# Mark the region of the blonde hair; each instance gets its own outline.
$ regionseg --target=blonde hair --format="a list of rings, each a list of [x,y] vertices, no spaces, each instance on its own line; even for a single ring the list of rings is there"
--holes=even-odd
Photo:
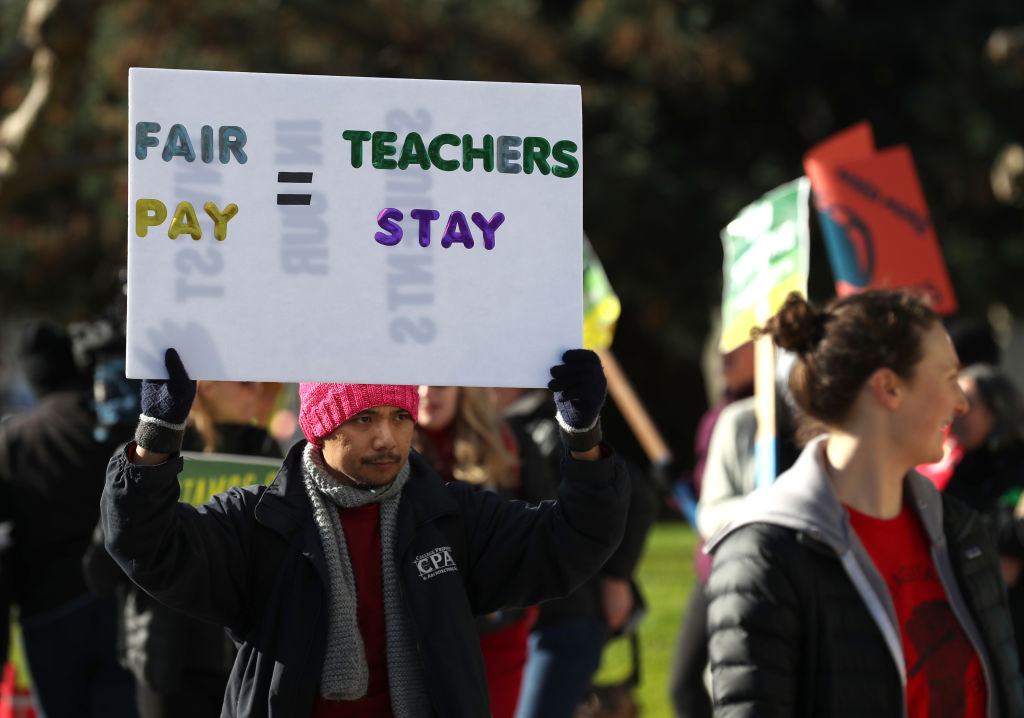
[[[498,489],[516,488],[518,484],[518,461],[506,448],[505,436],[508,431],[499,416],[489,389],[478,387],[458,387],[456,412],[451,426],[452,456],[451,474],[456,479],[487,488]],[[414,438],[414,446],[432,465],[437,466],[440,452],[424,437],[423,432],[418,430]]]
[[[188,422],[194,426],[203,444],[202,452],[207,453],[213,453],[217,447],[217,432],[211,408],[204,396],[203,392],[197,390],[195,398],[188,417]]]

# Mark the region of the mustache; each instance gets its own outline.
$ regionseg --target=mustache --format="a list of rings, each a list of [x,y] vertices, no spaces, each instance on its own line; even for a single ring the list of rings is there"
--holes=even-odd
[[[391,452],[386,452],[376,455],[362,458],[360,463],[368,464],[382,462],[399,462],[403,459],[399,454]]]

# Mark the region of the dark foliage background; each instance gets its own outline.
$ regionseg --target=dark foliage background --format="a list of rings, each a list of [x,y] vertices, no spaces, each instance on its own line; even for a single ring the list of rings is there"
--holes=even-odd
[[[116,300],[127,231],[127,70],[132,66],[442,79],[574,83],[584,88],[585,226],[624,305],[614,349],[680,460],[688,462],[694,425],[707,400],[699,362],[721,292],[720,230],[746,203],[802,173],[801,156],[813,143],[863,119],[871,120],[880,146],[906,142],[912,149],[964,314],[984,314],[994,302],[1024,313],[1022,202],[1024,195],[1024,3],[1003,0],[879,2],[875,0],[575,0],[433,0],[429,2],[394,0],[205,0],[202,4],[178,0],[8,0],[0,3],[0,303],[5,317],[46,316],[59,321],[86,319]],[[832,281],[819,240],[814,238],[811,297],[827,299]],[[605,423],[612,440],[640,457],[639,449],[613,410]]]

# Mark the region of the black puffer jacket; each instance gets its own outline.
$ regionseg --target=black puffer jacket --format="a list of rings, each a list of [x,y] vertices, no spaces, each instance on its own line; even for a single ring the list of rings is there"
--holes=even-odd
[[[1014,519],[1014,508],[1024,486],[1024,442],[996,447],[985,446],[965,455],[958,465],[944,491],[946,495],[957,498],[981,514],[1000,556],[1024,559],[1024,523]],[[1024,581],[1018,580],[1008,591],[1010,611],[1015,628],[1018,653],[1024,653]]]
[[[886,616],[888,602],[878,598],[885,589],[880,576],[866,565],[858,542],[852,542],[845,513],[823,477],[817,474],[816,441],[768,493],[749,503],[749,512],[708,545],[715,557],[708,586],[710,653],[716,716],[905,716],[904,688],[894,651],[903,652],[893,620]],[[953,610],[980,655],[987,679],[990,716],[1024,716],[1024,699],[1012,629],[997,560],[979,516],[961,503],[940,496],[922,477],[911,475],[905,484],[909,499],[914,502],[927,532],[936,534],[931,553]]]

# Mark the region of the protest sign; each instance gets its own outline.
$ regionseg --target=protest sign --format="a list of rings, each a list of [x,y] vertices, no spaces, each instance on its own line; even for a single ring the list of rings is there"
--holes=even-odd
[[[621,304],[610,283],[600,261],[589,240],[584,235],[583,242],[583,293],[584,299],[583,336],[585,348],[596,350],[609,348],[612,343],[615,327],[621,312]]]
[[[838,296],[869,288],[915,288],[927,294],[937,312],[948,315],[956,312],[957,304],[910,151],[904,144],[876,152],[871,125],[863,122],[833,136],[812,148],[804,157],[804,166],[812,185],[814,203],[821,223]]]
[[[671,452],[611,349],[616,324],[621,312],[621,304],[593,247],[588,238],[583,236],[584,347],[595,351],[600,358],[608,383],[608,391],[632,431],[653,464],[667,465],[671,460]]]
[[[193,378],[264,381],[334,381],[501,386],[544,386],[564,350],[582,345],[582,132],[580,87],[569,86],[132,69],[129,79],[128,377],[164,377],[163,349],[175,346]]]
[[[751,329],[761,325],[781,307],[790,291],[806,294],[809,269],[808,195],[811,187],[806,177],[802,177],[773,190],[743,209],[721,233],[724,257],[721,352],[731,352],[749,340]],[[770,484],[776,477],[777,453],[774,374],[775,370],[774,348],[770,337],[764,335],[755,343],[755,412],[757,416],[757,434],[755,440],[755,464],[758,487]]]
[[[182,455],[183,459],[183,469],[178,476],[180,491],[179,501],[198,506],[204,504],[214,495],[236,486],[261,485],[270,485],[281,466],[281,459],[227,454],[192,452],[184,451]]]
[[[725,354],[750,340],[750,330],[759,325],[778,310],[791,290],[806,294],[809,266],[808,202],[809,184],[805,178],[800,178],[777,188],[743,209],[721,233],[724,254],[721,351]]]

